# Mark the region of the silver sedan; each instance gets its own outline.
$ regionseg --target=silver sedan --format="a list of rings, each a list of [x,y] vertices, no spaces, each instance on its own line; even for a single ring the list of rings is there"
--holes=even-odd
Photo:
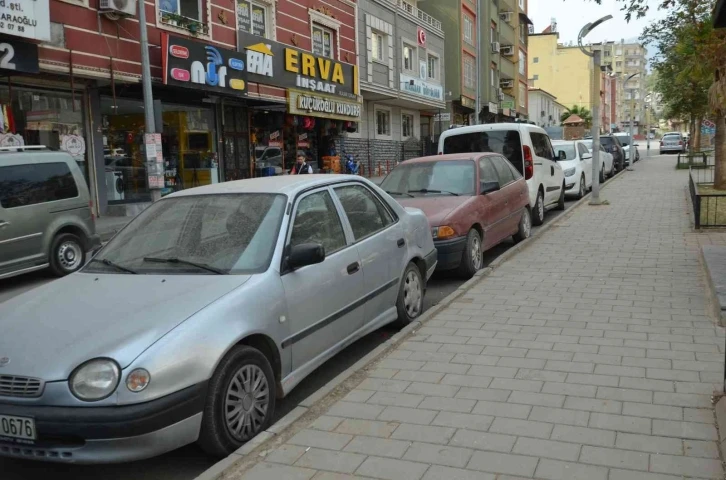
[[[157,455],[195,441],[213,455],[228,455],[271,424],[276,399],[285,396],[307,375],[355,340],[391,322],[409,323],[422,313],[425,286],[437,262],[428,222],[421,210],[405,209],[372,183],[358,176],[308,175],[243,180],[192,189],[170,195],[145,210],[96,254],[83,270],[0,305],[0,455],[61,462],[92,463],[128,461]]]

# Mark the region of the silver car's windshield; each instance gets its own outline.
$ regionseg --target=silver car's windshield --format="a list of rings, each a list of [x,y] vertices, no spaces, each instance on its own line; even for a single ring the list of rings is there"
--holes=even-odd
[[[396,167],[382,182],[381,187],[391,195],[421,196],[442,195],[474,195],[476,175],[474,162],[469,160],[453,161],[442,161],[411,163],[404,163]]]
[[[630,143],[630,136],[622,135],[617,135],[618,138],[623,146],[628,146]]]
[[[268,268],[277,240],[279,230],[286,204],[286,196],[277,194],[263,193],[188,196],[164,199],[154,204],[143,212],[106,245],[83,271],[98,273],[153,274],[249,274],[263,272]]]

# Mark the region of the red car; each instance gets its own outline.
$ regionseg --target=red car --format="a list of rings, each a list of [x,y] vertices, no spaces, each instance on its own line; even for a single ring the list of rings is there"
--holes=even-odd
[[[381,188],[394,197],[404,206],[418,208],[424,211],[432,228],[433,239],[438,252],[438,270],[457,270],[463,276],[470,279],[482,266],[483,251],[491,248],[513,235],[516,242],[529,238],[531,230],[531,216],[527,183],[519,172],[501,155],[494,153],[466,153],[424,157],[406,161],[397,166],[381,183]]]

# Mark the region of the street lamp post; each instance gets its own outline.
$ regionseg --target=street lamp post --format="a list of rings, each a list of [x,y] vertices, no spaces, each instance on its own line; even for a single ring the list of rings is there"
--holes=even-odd
[[[594,100],[592,106],[592,139],[593,143],[592,164],[592,193],[589,205],[602,205],[599,195],[600,189],[599,179],[600,161],[600,154],[599,150],[600,140],[600,98],[601,52],[598,50],[590,51],[584,48],[581,41],[595,28],[606,21],[612,19],[612,15],[607,15],[591,23],[586,24],[579,33],[578,38],[578,45],[581,51],[586,55],[593,58],[594,69],[593,90],[592,95]]]
[[[138,6],[139,12],[140,42],[141,53],[142,81],[145,127],[145,133],[149,134],[156,133],[154,113],[154,105],[150,70],[149,47],[146,19],[145,2],[140,2]],[[151,191],[152,201],[158,201],[161,197],[161,191],[154,187]]]
[[[629,164],[627,168],[628,171],[634,171],[634,145],[633,126],[634,122],[635,102],[634,93],[635,95],[635,89],[629,89],[630,93],[630,108],[629,131],[630,136],[629,155]],[[634,77],[640,74],[636,72],[637,73],[632,74],[623,82],[623,86],[627,85],[627,82]]]

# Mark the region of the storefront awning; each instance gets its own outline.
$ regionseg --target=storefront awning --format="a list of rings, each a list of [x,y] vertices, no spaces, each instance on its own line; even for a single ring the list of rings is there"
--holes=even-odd
[[[726,0],[718,0],[715,7],[714,12],[714,26],[717,28],[726,28]]]
[[[519,19],[521,24],[524,24],[533,25],[533,22],[525,13],[521,12],[519,14]]]

